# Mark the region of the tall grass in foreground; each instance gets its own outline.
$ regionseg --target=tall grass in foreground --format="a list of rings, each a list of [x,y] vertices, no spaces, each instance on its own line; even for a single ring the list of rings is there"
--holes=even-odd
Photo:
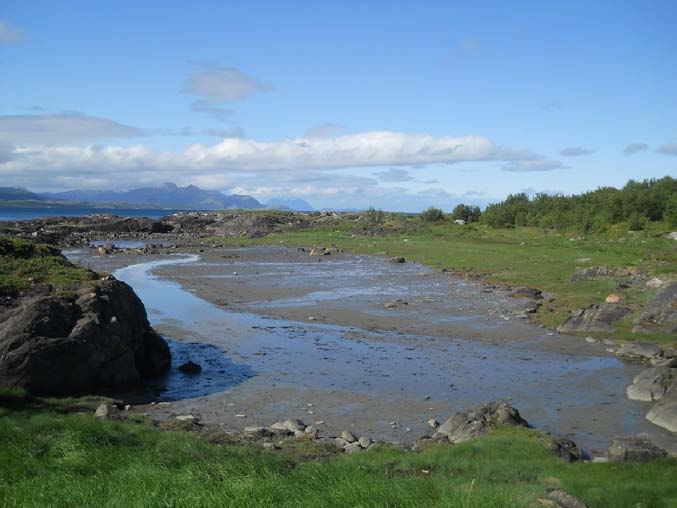
[[[436,445],[416,454],[385,445],[357,455],[344,455],[322,460],[302,460],[303,450],[267,451],[256,445],[214,445],[188,433],[161,432],[146,424],[101,422],[88,415],[61,415],[51,412],[22,412],[0,408],[0,506],[194,507],[211,506],[254,507],[420,507],[494,508],[531,506],[550,487],[563,487],[595,507],[624,508],[677,506],[677,460],[663,460],[644,465],[612,464],[567,464],[550,455],[542,439],[532,431],[521,429],[500,429],[488,436],[456,446]]]

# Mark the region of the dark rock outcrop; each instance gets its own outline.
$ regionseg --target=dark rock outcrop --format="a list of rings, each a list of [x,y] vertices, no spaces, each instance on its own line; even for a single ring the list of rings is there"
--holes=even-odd
[[[450,418],[437,429],[432,438],[445,437],[452,443],[464,442],[483,434],[498,425],[503,425],[528,427],[528,423],[521,416],[518,410],[506,402],[498,401],[493,401],[488,403],[475,406]]]
[[[122,282],[113,279],[83,283],[73,297],[65,298],[52,294],[33,296],[16,299],[11,306],[0,309],[0,385],[24,388],[34,393],[57,394],[72,394],[131,388],[140,384],[143,379],[157,376],[170,368],[171,356],[168,345],[149,325],[144,306],[131,287]]]
[[[613,330],[614,324],[629,313],[630,309],[618,304],[604,303],[602,304],[595,304],[585,309],[580,310],[573,315],[557,329],[561,332],[609,332]]]

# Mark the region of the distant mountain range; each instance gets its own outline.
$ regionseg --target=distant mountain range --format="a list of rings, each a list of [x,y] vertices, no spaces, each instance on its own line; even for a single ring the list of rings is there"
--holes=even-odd
[[[158,186],[119,191],[107,190],[76,190],[53,193],[35,193],[22,188],[0,187],[0,206],[18,206],[33,207],[48,206],[52,207],[65,206],[84,206],[108,208],[161,208],[195,210],[258,209],[270,208],[288,210],[313,211],[312,207],[301,199],[273,199],[266,206],[251,196],[235,194],[227,195],[217,191],[204,190],[192,185],[180,187],[173,183],[165,183]]]

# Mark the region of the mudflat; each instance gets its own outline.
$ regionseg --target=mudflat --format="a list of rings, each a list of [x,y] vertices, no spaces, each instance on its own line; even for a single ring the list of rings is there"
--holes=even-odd
[[[622,361],[600,343],[594,344],[530,324],[523,316],[529,301],[509,297],[506,292],[452,277],[415,263],[393,264],[384,257],[348,254],[338,251],[318,258],[296,248],[259,246],[255,247],[206,249],[199,253],[150,256],[97,256],[84,251],[71,251],[68,255],[97,270],[108,270],[132,285],[147,307],[152,325],[172,342],[175,362],[171,373],[156,386],[166,404],[147,405],[138,409],[160,418],[191,412],[203,421],[241,430],[245,425],[267,425],[276,419],[295,417],[331,431],[350,429],[377,439],[407,442],[431,430],[426,423],[430,418],[441,420],[476,403],[498,399],[509,399],[536,428],[574,439],[592,454],[605,451],[614,436],[649,432],[658,444],[675,450],[674,436],[644,419],[648,404],[626,399],[625,390],[642,367]],[[201,364],[204,370],[197,377],[178,373],[177,366],[190,359]]]

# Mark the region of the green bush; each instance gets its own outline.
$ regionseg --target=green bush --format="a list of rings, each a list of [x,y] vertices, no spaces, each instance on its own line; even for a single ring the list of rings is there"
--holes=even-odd
[[[445,218],[443,211],[439,209],[434,207],[430,207],[424,211],[420,214],[420,218],[425,222],[440,222],[446,219]]]

